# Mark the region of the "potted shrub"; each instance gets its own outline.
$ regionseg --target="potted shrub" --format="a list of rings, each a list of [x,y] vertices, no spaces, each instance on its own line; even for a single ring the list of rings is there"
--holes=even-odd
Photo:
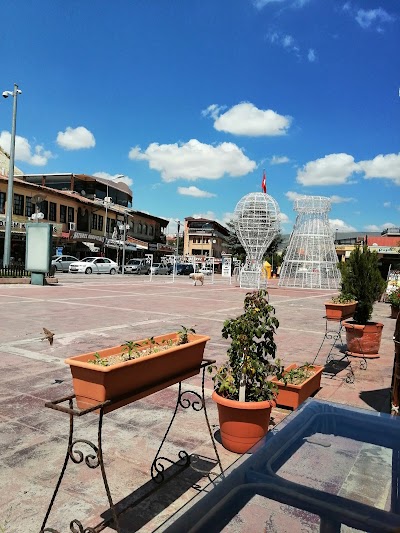
[[[277,369],[276,376],[272,380],[277,386],[279,391],[275,401],[279,405],[295,409],[309,397],[314,393],[320,389],[321,377],[324,367],[306,363],[300,366],[296,364],[289,365],[288,367],[281,366],[280,361],[276,360]]]
[[[182,326],[180,331],[137,341],[128,341],[121,345],[72,357],[64,360],[70,367],[73,379],[73,385],[78,407],[84,409],[105,401],[119,399],[116,403],[104,410],[108,412],[146,396],[198,373],[203,357],[206,342],[211,338],[207,336],[196,334],[194,330]]]
[[[341,293],[337,297],[333,297],[330,301],[325,302],[326,316],[326,320],[333,320],[338,321],[353,317],[357,304],[355,297],[351,294]]]
[[[396,319],[399,313],[400,307],[400,287],[389,293],[386,299],[387,302],[391,304],[391,318],[395,318]]]
[[[270,360],[275,358],[276,346],[274,339],[274,335],[279,325],[273,306],[269,305],[266,290],[262,289],[257,291],[247,293],[244,302],[244,312],[240,316],[225,321],[222,330],[222,337],[231,339],[231,344],[227,352],[228,361],[217,369],[213,378],[214,384],[213,400],[217,403],[219,416],[221,437],[223,446],[229,450],[238,453],[243,453],[247,451],[267,433],[271,411],[278,387],[269,378],[275,371],[275,364]]]
[[[358,303],[352,320],[346,320],[343,324],[346,330],[347,349],[350,354],[363,357],[379,357],[379,350],[383,327],[382,323],[370,321],[374,304],[380,298],[386,287],[386,283],[380,273],[378,266],[378,257],[376,252],[371,252],[367,246],[361,247],[357,246],[351,253],[347,261],[339,264],[342,277],[341,290],[343,294],[353,294]]]

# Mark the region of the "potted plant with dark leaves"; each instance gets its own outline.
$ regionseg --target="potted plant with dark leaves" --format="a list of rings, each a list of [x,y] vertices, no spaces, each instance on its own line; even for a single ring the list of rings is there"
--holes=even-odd
[[[270,379],[275,371],[275,364],[270,360],[275,358],[276,350],[274,336],[279,325],[274,307],[269,304],[266,290],[262,289],[257,291],[247,293],[244,302],[244,312],[240,316],[225,321],[222,330],[222,337],[232,339],[227,353],[228,361],[219,368],[215,367],[213,400],[217,403],[219,416],[222,445],[229,450],[238,453],[245,453],[264,436],[268,430],[271,411],[278,387]]]
[[[386,303],[387,301],[391,306],[391,318],[395,318],[396,319],[399,313],[400,307],[400,287],[396,289],[391,291],[388,295],[386,299]]]
[[[386,287],[386,282],[382,277],[378,265],[378,257],[376,253],[369,250],[367,246],[357,246],[351,253],[347,261],[339,264],[342,278],[341,285],[342,294],[353,294],[358,303],[352,319],[343,321],[346,332],[347,350],[352,355],[364,357],[379,357],[379,351],[383,327],[383,323],[370,321],[375,302],[380,299]]]

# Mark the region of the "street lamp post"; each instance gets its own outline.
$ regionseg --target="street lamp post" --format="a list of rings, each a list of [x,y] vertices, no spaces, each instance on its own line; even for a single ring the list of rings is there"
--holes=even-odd
[[[104,199],[103,203],[105,207],[105,211],[104,232],[104,247],[103,251],[105,256],[106,239],[108,235],[107,228],[108,211],[108,207],[112,204],[112,198],[109,197],[109,185],[107,182],[106,187],[106,195]],[[125,175],[118,175],[108,181],[114,181],[121,178],[125,177]]]
[[[3,266],[9,266],[11,253],[11,232],[13,208],[14,163],[15,159],[15,146],[16,126],[17,104],[17,96],[23,92],[18,89],[18,85],[14,83],[14,91],[5,91],[1,94],[4,98],[8,98],[8,96],[13,96],[13,106],[12,123],[9,167],[8,176],[7,199],[6,221],[4,249],[3,262]]]
[[[178,256],[179,254],[179,238],[180,224],[181,224],[180,220],[177,219],[176,221],[177,223],[177,230],[176,247],[176,251],[175,255]]]
[[[124,224],[119,226],[120,232],[123,228],[123,244],[122,263],[122,270],[121,268],[122,275],[124,275],[125,259],[125,255],[126,231],[130,229],[130,227],[128,223],[127,222],[127,216],[125,212],[124,214]]]

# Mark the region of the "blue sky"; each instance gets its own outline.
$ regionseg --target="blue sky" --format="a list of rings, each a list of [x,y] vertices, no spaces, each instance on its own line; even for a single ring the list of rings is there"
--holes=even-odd
[[[374,231],[400,224],[400,0],[392,0],[144,0],[68,0],[4,0],[1,9],[1,92],[18,84],[23,93],[18,100],[16,165],[26,173],[74,172],[111,177],[123,174],[134,192],[133,208],[172,220],[189,216],[205,216],[223,223],[230,219],[240,197],[261,189],[262,172],[266,169],[268,191],[280,205],[283,233],[290,232],[296,217],[292,201],[298,195],[318,195],[332,197],[331,226],[340,231]],[[12,98],[0,101],[0,146],[9,151]]]

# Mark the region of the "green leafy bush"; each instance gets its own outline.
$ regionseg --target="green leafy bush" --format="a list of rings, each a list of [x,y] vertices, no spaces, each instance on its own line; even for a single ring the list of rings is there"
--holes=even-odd
[[[386,301],[395,307],[396,307],[400,308],[400,287],[394,291],[390,292],[386,299]]]

